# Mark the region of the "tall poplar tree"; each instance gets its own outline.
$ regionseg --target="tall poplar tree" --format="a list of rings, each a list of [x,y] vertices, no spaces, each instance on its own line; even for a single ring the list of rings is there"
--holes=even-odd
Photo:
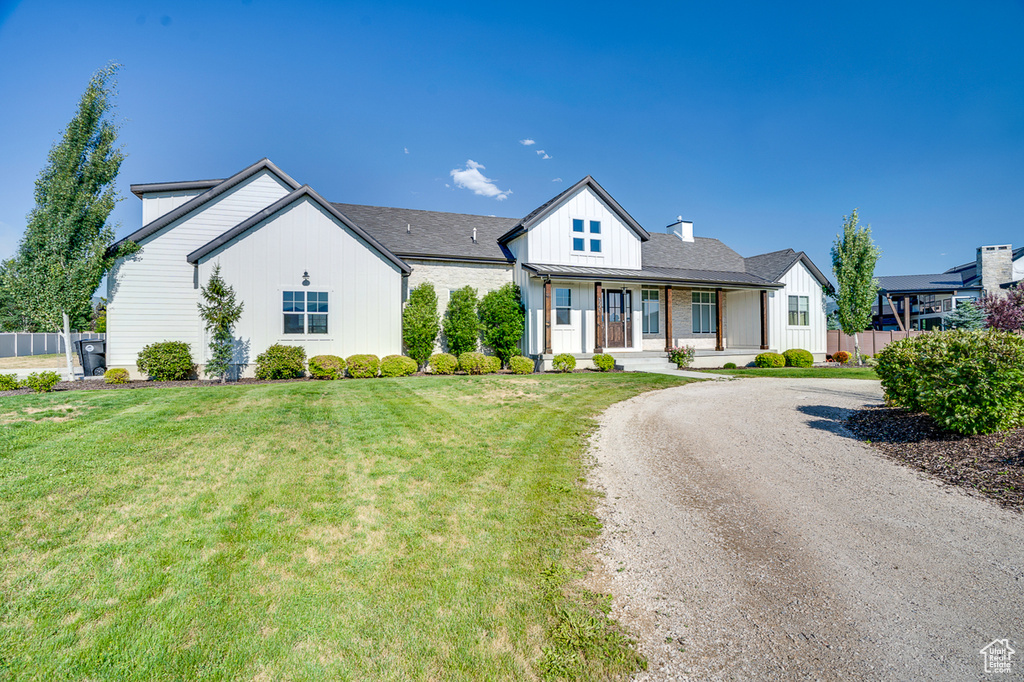
[[[871,237],[870,226],[859,226],[858,210],[854,209],[849,217],[844,216],[843,231],[836,238],[831,250],[833,269],[837,282],[836,298],[838,323],[843,333],[854,337],[855,357],[858,364],[862,363],[858,334],[870,325],[872,317],[872,305],[878,292],[878,284],[874,277],[874,269],[881,252],[875,245]]]
[[[109,119],[114,91],[113,78],[119,66],[113,63],[95,73],[80,100],[77,112],[49,152],[47,165],[38,176],[35,186],[35,206],[27,217],[27,226],[16,255],[6,270],[4,285],[21,302],[25,316],[44,330],[63,329],[68,373],[73,376],[70,337],[70,320],[89,320],[92,311],[91,297],[117,258],[137,251],[137,246],[127,243],[117,254],[107,253],[116,233],[107,221],[117,199],[114,183],[124,157],[122,149],[116,144],[117,126]]]

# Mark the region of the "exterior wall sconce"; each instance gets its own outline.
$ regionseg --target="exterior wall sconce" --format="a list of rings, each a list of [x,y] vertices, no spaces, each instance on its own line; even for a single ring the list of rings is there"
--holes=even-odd
[[[310,277],[308,271],[304,271],[303,276],[302,275],[303,279],[302,282],[303,286],[309,286],[310,282]]]

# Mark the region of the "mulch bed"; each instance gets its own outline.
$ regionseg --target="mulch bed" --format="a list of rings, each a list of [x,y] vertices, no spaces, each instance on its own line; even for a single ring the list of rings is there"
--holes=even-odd
[[[992,499],[1004,506],[1020,511],[1024,508],[1024,428],[986,435],[964,436],[944,431],[925,413],[911,413],[899,408],[878,407],[861,409],[848,418],[847,427],[859,438],[866,441],[890,458],[936,477],[946,483]]]

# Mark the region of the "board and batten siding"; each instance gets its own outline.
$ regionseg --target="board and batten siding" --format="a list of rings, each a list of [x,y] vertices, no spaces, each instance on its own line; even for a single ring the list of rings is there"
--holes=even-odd
[[[759,349],[761,333],[760,290],[733,290],[725,293],[726,304],[724,317],[725,323],[725,336],[724,340],[726,348],[744,348]]]
[[[146,225],[208,190],[200,189],[198,190],[189,190],[145,193],[142,197],[142,224]]]
[[[187,255],[288,194],[291,189],[273,173],[264,170],[245,180],[193,212],[181,218],[141,241],[142,251],[126,259],[118,260],[108,278],[108,333],[107,366],[134,369],[138,352],[150,343],[168,340],[190,343],[194,357],[199,357],[199,350],[203,343],[203,328],[197,309],[200,293],[195,267],[186,261]]]
[[[817,361],[823,361],[826,353],[827,335],[827,327],[823,303],[823,291],[820,283],[802,262],[798,261],[778,281],[785,285],[783,289],[769,292],[769,325],[770,329],[769,344],[772,350],[783,352],[788,349],[799,348],[811,352]],[[788,296],[807,296],[809,300],[809,326],[794,326],[789,324],[788,303]]]
[[[304,197],[203,258],[199,262],[199,280],[206,283],[217,263],[221,264],[221,275],[235,290],[238,300],[244,303],[243,315],[233,330],[241,346],[236,352],[236,362],[249,365],[247,374],[254,372],[255,357],[269,346],[278,343],[305,347],[307,357],[324,354],[346,357],[355,354],[375,354],[381,357],[402,352],[401,329],[403,286],[402,270],[308,197]],[[328,334],[284,334],[283,291],[328,292]],[[195,354],[201,365],[208,353],[205,339],[202,351]],[[303,274],[309,272],[309,286],[303,286]]]
[[[527,242],[523,253],[516,256],[525,262],[627,269],[641,269],[641,247],[639,237],[588,187],[584,187],[565,200],[539,223],[530,228],[524,236],[519,238]],[[586,251],[573,252],[573,237],[585,238]],[[598,255],[589,251],[591,238],[601,238],[602,250]],[[572,219],[581,219],[585,220],[583,233],[573,233],[572,228]],[[589,232],[591,219],[601,221],[601,232],[598,236]]]

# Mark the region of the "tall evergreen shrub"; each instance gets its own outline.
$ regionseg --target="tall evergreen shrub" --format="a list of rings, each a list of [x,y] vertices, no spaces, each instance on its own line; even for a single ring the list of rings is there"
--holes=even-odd
[[[513,283],[509,283],[484,295],[479,305],[479,317],[483,332],[484,341],[494,352],[504,365],[519,352],[519,345],[525,330],[525,311],[521,298],[519,287]]]
[[[427,364],[434,349],[440,328],[437,297],[433,284],[423,283],[411,290],[403,314],[403,339],[408,356],[415,360],[420,368]]]
[[[477,312],[478,302],[476,289],[467,286],[452,292],[446,311],[443,323],[443,332],[449,352],[457,356],[463,353],[477,350],[479,341],[480,325]]]

